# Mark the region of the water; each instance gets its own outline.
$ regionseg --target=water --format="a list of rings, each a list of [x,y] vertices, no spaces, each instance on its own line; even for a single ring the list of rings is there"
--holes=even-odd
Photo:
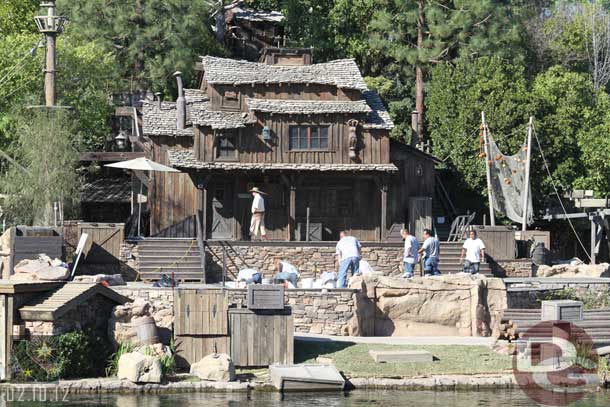
[[[156,395],[68,395],[66,400],[61,400],[64,395],[58,394],[60,402],[54,401],[55,394],[47,394],[47,401],[32,402],[32,395],[23,395],[23,402],[6,401],[7,394],[0,395],[0,407],[40,407],[44,406],[53,407],[59,406],[84,407],[135,407],[139,406],[154,407],[194,406],[217,407],[257,406],[264,407],[294,406],[299,407],[362,407],[376,405],[387,407],[409,406],[426,407],[440,406],[471,407],[482,406],[505,407],[533,406],[537,405],[519,390],[503,390],[470,392],[462,391],[394,391],[355,391],[348,394],[327,393],[323,394],[289,394],[283,397],[277,393],[269,393],[253,392],[249,394],[239,393],[233,394],[215,393],[191,393]],[[587,394],[584,399],[571,405],[577,407],[610,407],[610,392]]]

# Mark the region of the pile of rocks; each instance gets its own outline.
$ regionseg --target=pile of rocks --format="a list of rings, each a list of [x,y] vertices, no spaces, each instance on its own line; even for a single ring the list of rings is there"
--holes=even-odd
[[[543,265],[538,267],[536,274],[537,277],[543,277],[566,278],[577,277],[582,278],[584,277],[589,278],[610,277],[610,265],[607,263],[603,263],[592,265],[584,264],[561,264],[550,266]]]
[[[108,329],[109,339],[116,346],[123,343],[139,344],[139,341],[135,330],[133,324],[137,318],[146,317],[150,317],[154,318],[160,338],[162,344],[169,344],[172,336],[173,312],[171,305],[163,301],[152,301],[139,298],[135,298],[134,302],[123,305],[116,306],[109,321]]]
[[[60,259],[51,259],[48,255],[40,254],[37,260],[21,260],[14,268],[14,274],[10,276],[10,280],[29,281],[62,281],[67,280],[70,274],[67,264],[63,263]]]

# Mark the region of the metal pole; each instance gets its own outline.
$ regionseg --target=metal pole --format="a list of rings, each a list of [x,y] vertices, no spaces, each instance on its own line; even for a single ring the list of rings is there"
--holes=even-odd
[[[486,157],[486,163],[485,161],[486,170],[487,184],[488,194],[488,198],[490,217],[490,222],[491,226],[495,226],[495,215],[494,211],[493,202],[491,176],[491,167],[489,163],[493,158],[491,157],[488,140],[487,131],[487,127],[485,119],[485,113],[481,111],[481,117],[483,129],[484,144]]]
[[[591,244],[590,256],[592,265],[596,264],[596,252],[595,254],[596,246],[597,226],[596,221],[594,216],[592,216],[591,219],[591,230],[590,234]]]
[[[142,236],[141,235],[140,231],[141,219],[141,202],[143,190],[143,183],[141,179],[139,179],[140,185],[140,192],[137,198],[138,202],[138,214],[137,229],[138,237]]]
[[[45,34],[46,40],[46,56],[45,79],[45,98],[46,106],[49,107],[55,106],[55,83],[56,61],[56,41],[57,31],[55,31],[55,27],[56,23],[55,18],[55,3],[54,0],[49,2],[47,13],[48,19],[48,26],[53,28]]]
[[[528,127],[527,144],[526,158],[525,169],[524,182],[523,201],[523,205],[522,232],[525,232],[527,229],[527,224],[529,204],[530,180],[531,151],[532,143],[533,121],[533,115],[529,119]]]

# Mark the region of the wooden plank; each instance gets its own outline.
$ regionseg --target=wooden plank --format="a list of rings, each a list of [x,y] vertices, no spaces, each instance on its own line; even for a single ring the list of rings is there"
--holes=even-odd
[[[10,365],[13,343],[13,339],[12,332],[13,334],[14,314],[14,298],[11,294],[10,296],[6,296],[5,315],[6,324],[4,326],[6,338],[5,357],[5,362],[6,370],[5,379],[10,380],[12,376],[11,374]]]
[[[294,364],[294,323],[293,316],[291,315],[285,318],[286,326],[286,340],[284,349],[286,349],[285,364]]]
[[[7,350],[7,345],[8,341],[7,337],[8,333],[7,318],[7,306],[6,295],[0,295],[0,380],[6,380],[8,374],[9,366],[9,362]]]

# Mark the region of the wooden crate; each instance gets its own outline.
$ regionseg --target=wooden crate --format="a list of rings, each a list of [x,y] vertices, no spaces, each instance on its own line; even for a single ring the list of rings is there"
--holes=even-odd
[[[205,289],[200,290],[186,289],[176,289],[174,292],[174,313],[175,317],[174,326],[174,335],[226,335],[228,331],[228,322],[227,318],[228,302],[227,290]]]
[[[247,299],[247,308],[253,310],[284,310],[284,286],[278,284],[268,285],[248,284]]]
[[[264,311],[255,311],[248,309],[229,309],[230,355],[236,366],[243,367],[265,367],[275,363],[286,364],[293,364],[294,344],[293,338],[294,332],[293,316],[289,307],[282,310]]]

